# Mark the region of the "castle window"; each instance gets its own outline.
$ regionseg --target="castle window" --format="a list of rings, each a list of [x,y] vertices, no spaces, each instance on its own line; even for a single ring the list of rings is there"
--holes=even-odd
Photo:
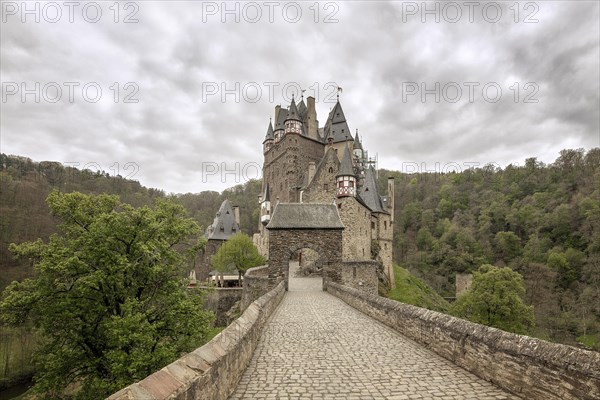
[[[342,207],[342,203],[338,203],[338,209],[341,209]]]
[[[387,221],[384,221],[384,230],[387,230]]]
[[[371,224],[371,229],[373,229],[374,231],[375,227],[375,222],[372,221]]]
[[[333,167],[329,167],[329,171],[328,169],[329,173],[333,173]]]

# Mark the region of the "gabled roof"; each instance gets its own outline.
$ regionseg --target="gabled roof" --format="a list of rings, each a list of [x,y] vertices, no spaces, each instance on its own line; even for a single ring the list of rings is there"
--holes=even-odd
[[[387,213],[377,189],[375,177],[375,171],[372,165],[365,171],[365,178],[362,186],[359,191],[359,195],[365,204],[372,212]]]
[[[278,203],[273,211],[270,221],[266,228],[271,230],[276,229],[345,229],[340,218],[336,204],[304,203]]]
[[[219,209],[212,224],[206,228],[205,236],[207,239],[226,240],[236,233],[240,231],[239,225],[235,222],[235,216],[230,202],[226,199],[224,200]]]
[[[336,153],[335,149],[331,148],[326,150],[324,155],[316,166],[315,173],[313,177],[313,180],[317,179],[323,172],[324,167],[327,163],[328,159],[333,160],[336,164],[336,169],[339,170],[339,160]],[[312,182],[307,182],[305,178],[304,187],[307,187]]]
[[[324,128],[324,141],[328,142],[330,137],[333,138],[333,143],[351,140],[352,136],[339,100],[337,102],[330,112]]]
[[[346,145],[344,149],[344,153],[337,176],[337,177],[342,176],[356,176],[354,172],[353,164],[352,163],[352,159],[348,145],[346,143]]]
[[[265,138],[266,139],[262,142],[264,143],[269,140],[274,140],[274,134],[273,129],[272,122],[270,121],[267,132]]]

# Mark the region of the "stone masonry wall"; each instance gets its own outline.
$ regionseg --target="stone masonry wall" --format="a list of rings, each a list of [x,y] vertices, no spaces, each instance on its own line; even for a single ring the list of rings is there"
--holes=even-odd
[[[268,265],[265,265],[248,269],[244,275],[242,297],[240,305],[240,309],[242,312],[254,301],[270,291],[277,283],[268,277],[269,272]]]
[[[205,309],[215,312],[215,326],[224,327],[233,321],[228,318],[227,313],[233,306],[237,302],[241,300],[242,296],[242,288],[237,287],[227,288],[215,288],[201,287],[201,289],[210,290],[206,299],[203,305]]]
[[[534,338],[513,334],[460,319],[454,317],[369,294],[330,282],[327,286],[327,291],[359,310],[412,339],[458,365],[495,384],[526,399],[553,400],[591,400],[600,398],[600,353],[582,350],[569,346],[551,343]]]
[[[350,261],[348,262],[340,262],[328,265],[324,268],[323,277],[323,285],[324,290],[330,282],[336,283],[362,291],[376,295],[378,292],[378,284],[377,269],[382,266],[376,261]]]
[[[353,197],[345,197],[337,200],[338,208],[341,220],[345,227],[343,234],[343,255],[343,261],[358,260],[366,261],[371,259],[371,230],[370,226],[371,216],[371,212]]]
[[[289,261],[291,257],[296,251],[304,248],[308,248],[316,251],[319,255],[319,261],[324,267],[329,263],[336,262],[342,258],[342,229],[287,229],[283,230],[271,229],[269,232],[269,278],[276,282],[280,280],[284,280],[287,286],[289,270]]]
[[[107,400],[151,400],[166,399],[185,400],[216,399],[227,399],[233,392],[252,357],[267,320],[282,300],[285,291],[283,282],[274,289],[253,302],[241,316],[208,343],[142,380],[129,386],[110,396]]]
[[[275,203],[278,196],[281,202],[298,202],[298,192],[296,188],[303,184],[303,177],[308,173],[308,163],[312,161],[318,163],[323,156],[324,152],[324,145],[316,141],[300,135],[288,133],[265,154],[263,169],[263,179],[270,183],[271,191],[271,202]]]

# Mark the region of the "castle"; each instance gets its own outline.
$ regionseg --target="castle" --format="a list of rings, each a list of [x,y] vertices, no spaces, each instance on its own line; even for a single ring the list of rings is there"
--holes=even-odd
[[[393,286],[392,252],[394,213],[394,182],[392,178],[388,179],[386,197],[378,192],[374,160],[370,158],[360,142],[358,131],[352,135],[338,97],[337,102],[331,110],[323,127],[319,127],[314,98],[308,96],[306,105],[303,98],[298,105],[293,97],[288,109],[276,105],[274,118],[269,124],[263,144],[264,161],[263,168],[263,189],[259,201],[260,205],[259,232],[254,235],[254,242],[263,256],[269,259],[269,223],[279,204],[294,203],[308,203],[335,204],[344,227],[342,238],[342,261],[378,261],[383,265],[385,273]]]

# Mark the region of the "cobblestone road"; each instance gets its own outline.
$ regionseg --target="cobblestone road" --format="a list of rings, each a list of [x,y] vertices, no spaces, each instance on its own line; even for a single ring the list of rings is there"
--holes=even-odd
[[[236,390],[230,399],[467,399],[512,399],[516,398],[433,353],[351,307],[332,295],[321,291],[321,280],[313,278],[290,278],[290,291],[286,293],[282,302],[270,319],[253,357]]]

